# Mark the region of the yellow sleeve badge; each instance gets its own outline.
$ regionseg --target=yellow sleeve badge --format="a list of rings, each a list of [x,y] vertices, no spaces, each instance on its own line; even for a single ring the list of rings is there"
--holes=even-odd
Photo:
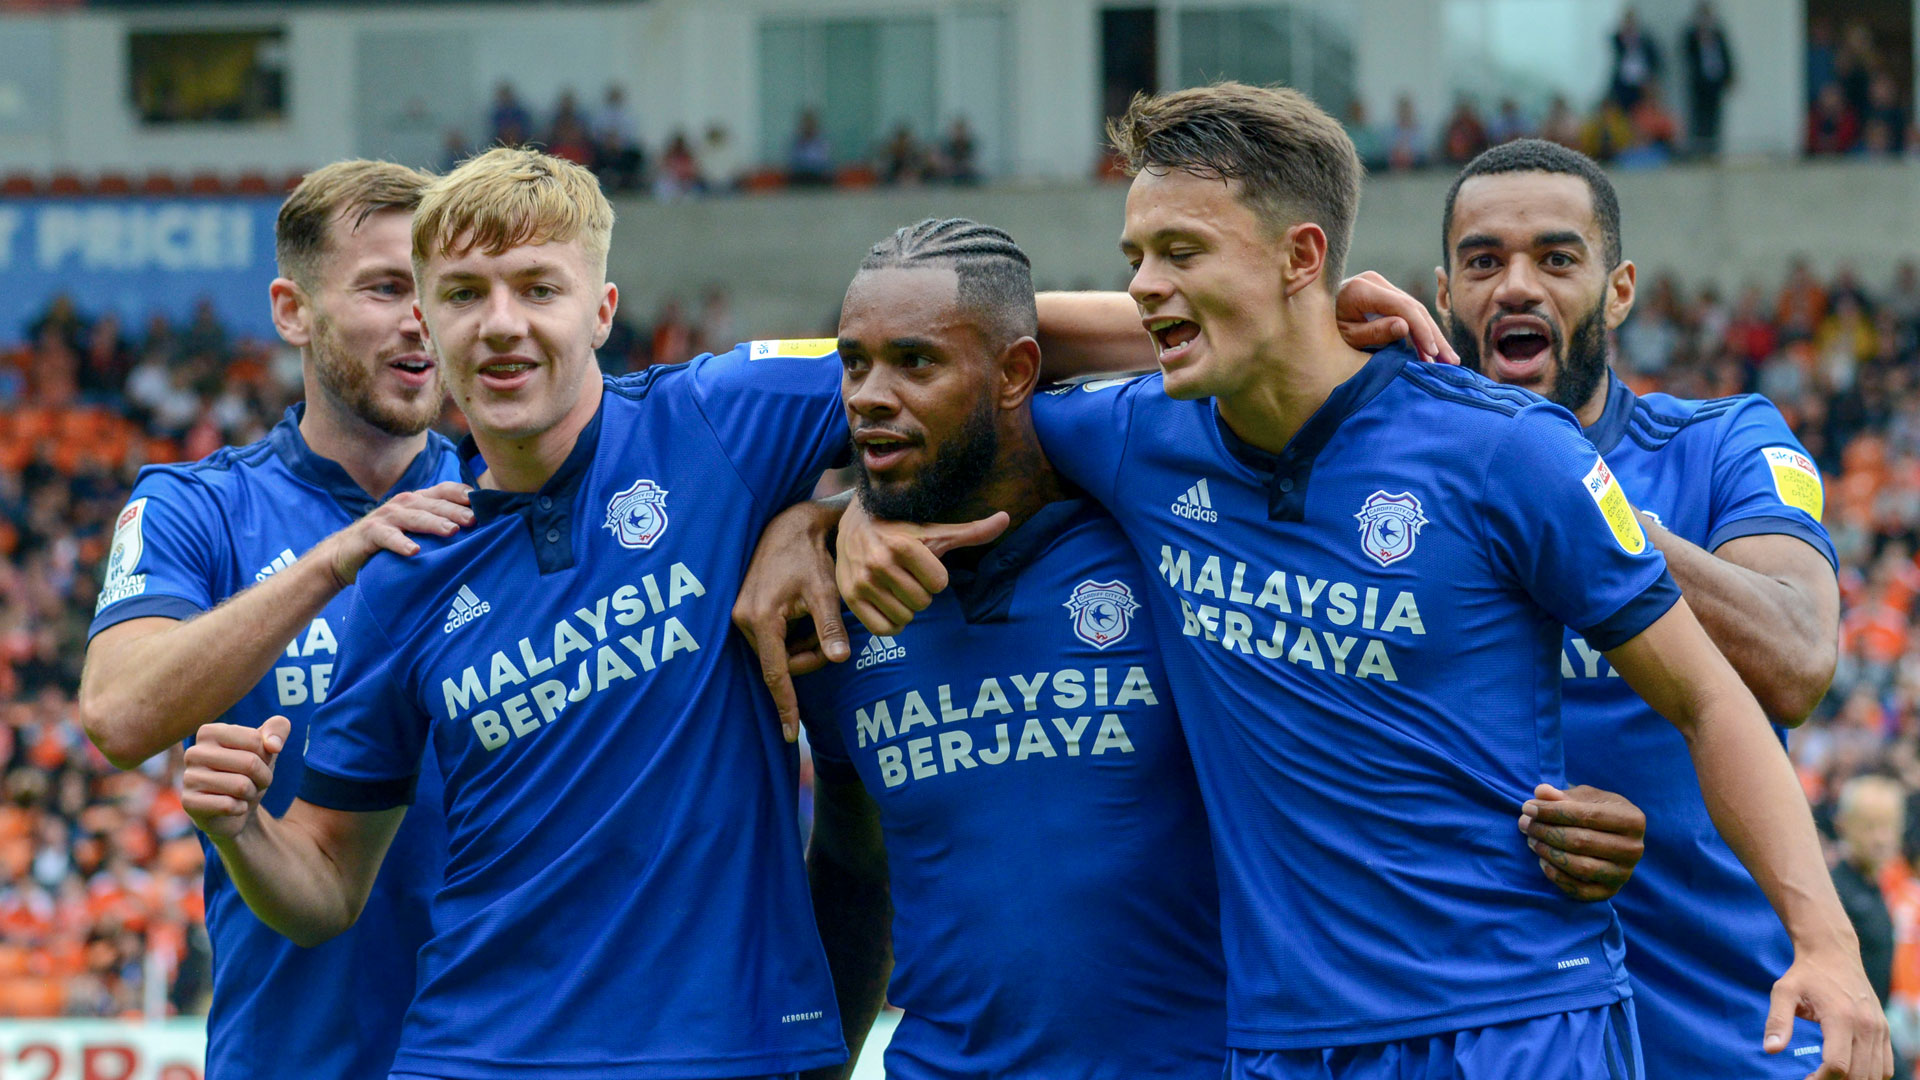
[[[837,347],[837,340],[829,338],[756,340],[750,343],[748,360],[753,361],[777,357],[802,358],[818,358],[833,353]]]
[[[1816,521],[1822,520],[1824,505],[1824,495],[1822,482],[1818,468],[1803,452],[1790,447],[1777,446],[1764,448],[1760,452],[1768,467],[1781,502],[1806,512]]]
[[[1595,463],[1584,478],[1585,487],[1601,512],[1619,546],[1630,555],[1640,555],[1646,548],[1645,534],[1619,482],[1602,458],[1596,457]]]

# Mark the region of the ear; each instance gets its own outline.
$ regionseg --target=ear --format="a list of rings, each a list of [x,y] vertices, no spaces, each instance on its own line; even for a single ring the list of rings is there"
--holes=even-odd
[[[1327,235],[1320,226],[1311,222],[1302,222],[1289,227],[1282,237],[1281,245],[1285,263],[1283,296],[1290,297],[1321,280],[1326,269]]]
[[[1030,398],[1037,384],[1041,366],[1041,350],[1035,339],[1029,336],[1020,338],[1006,347],[997,359],[1000,381],[996,396],[996,404],[1003,409],[1013,409],[1024,405]]]
[[[278,277],[270,284],[269,291],[271,317],[279,336],[289,345],[297,349],[306,347],[312,341],[312,312],[310,300],[298,284],[286,277]]]
[[[1449,279],[1445,267],[1435,267],[1436,289],[1434,300],[1434,304],[1443,324],[1451,317],[1451,299],[1449,289]]]
[[[605,284],[602,300],[596,312],[596,322],[593,339],[593,348],[597,350],[604,344],[610,335],[611,327],[618,305],[618,288],[610,282]]]
[[[1609,329],[1615,329],[1625,321],[1633,306],[1636,293],[1636,266],[1630,261],[1624,260],[1609,274],[1605,298],[1606,310],[1605,322]]]

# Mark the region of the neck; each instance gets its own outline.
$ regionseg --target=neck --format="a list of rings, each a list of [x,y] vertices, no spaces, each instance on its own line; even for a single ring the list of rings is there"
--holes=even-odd
[[[574,449],[580,435],[598,410],[605,384],[597,376],[586,379],[576,403],[552,427],[525,437],[485,431],[476,426],[473,431],[474,442],[488,468],[479,479],[479,487],[514,492],[531,492],[537,490],[556,473]]]
[[[957,511],[955,520],[961,522],[978,520],[1000,511],[1006,512],[1011,520],[1001,539],[1010,534],[1045,506],[1066,497],[1065,486],[1042,452],[1028,412],[1023,408],[1012,432],[1003,432],[1000,449],[989,477]]]
[[[310,375],[306,380],[306,407],[298,428],[311,451],[340,465],[352,480],[372,498],[381,498],[397,484],[427,443],[427,432],[399,437],[372,425],[341,404]]]
[[[1369,361],[1369,354],[1349,347],[1341,338],[1333,316],[1332,299],[1316,281],[1285,301],[1282,332],[1267,343],[1257,364],[1262,374],[1236,393],[1217,398],[1220,415],[1238,437],[1263,450],[1278,454],[1339,385],[1354,375]]]
[[[1588,400],[1575,411],[1576,417],[1583,428],[1590,427],[1597,423],[1603,414],[1610,395],[1611,382],[1614,377],[1609,368]]]

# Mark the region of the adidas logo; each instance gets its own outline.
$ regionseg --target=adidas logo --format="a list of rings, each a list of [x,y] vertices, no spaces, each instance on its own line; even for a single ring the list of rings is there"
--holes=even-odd
[[[443,628],[443,632],[448,634],[492,610],[489,602],[481,601],[468,585],[463,584],[459,587]]]
[[[856,662],[856,670],[862,670],[886,661],[905,657],[905,648],[899,645],[894,637],[879,636],[871,638],[861,652]]]
[[[1177,516],[1196,521],[1211,523],[1218,522],[1218,513],[1212,507],[1207,479],[1202,478],[1177,498],[1171,505],[1172,512]]]
[[[284,549],[274,560],[256,572],[255,579],[257,583],[286,568],[296,561],[296,557],[290,549]]]

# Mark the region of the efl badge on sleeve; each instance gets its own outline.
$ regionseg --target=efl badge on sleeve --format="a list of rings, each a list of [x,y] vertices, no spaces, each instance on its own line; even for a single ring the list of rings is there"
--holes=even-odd
[[[1409,493],[1390,494],[1377,490],[1364,502],[1362,511],[1355,515],[1359,521],[1363,550],[1384,567],[1413,553],[1419,530],[1427,524],[1419,499]]]
[[[1120,582],[1096,582],[1088,579],[1075,587],[1066,603],[1076,637],[1097,649],[1102,650],[1125,637],[1130,628],[1131,616],[1140,608],[1127,585]]]
[[[605,527],[612,531],[623,547],[642,550],[651,548],[664,531],[670,521],[664,505],[668,491],[648,479],[642,479],[614,497],[609,503]]]

